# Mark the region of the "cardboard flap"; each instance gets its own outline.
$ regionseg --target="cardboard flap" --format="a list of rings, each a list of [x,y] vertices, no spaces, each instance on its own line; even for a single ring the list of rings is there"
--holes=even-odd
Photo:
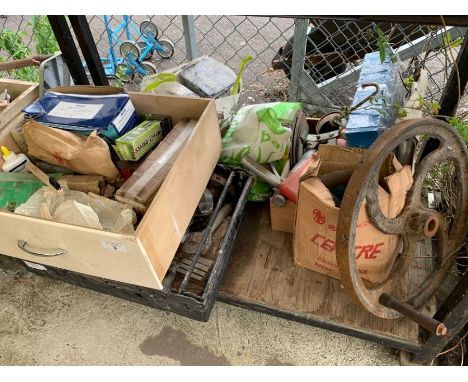
[[[332,207],[336,207],[332,194],[329,189],[325,186],[319,178],[315,177],[307,180],[304,184],[305,189],[309,192],[314,194],[322,202],[327,205]]]
[[[310,164],[305,168],[299,178],[299,183],[308,179],[313,178],[318,176],[319,171],[321,164],[321,156],[316,154],[315,153],[312,157]]]
[[[389,218],[393,218],[397,216],[401,211],[404,207],[407,193],[412,186],[413,180],[411,168],[408,164],[400,168],[400,170],[384,178],[387,186],[390,193],[389,204]]]
[[[320,175],[339,170],[355,169],[360,162],[367,149],[358,148],[344,147],[328,144],[319,145],[317,154],[321,155],[322,161],[319,171],[319,175]]]

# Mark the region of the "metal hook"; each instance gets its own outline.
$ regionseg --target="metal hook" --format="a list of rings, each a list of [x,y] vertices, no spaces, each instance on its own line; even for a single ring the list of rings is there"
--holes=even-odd
[[[354,106],[352,106],[349,110],[350,113],[357,109],[363,105],[367,102],[372,98],[378,94],[380,90],[380,86],[376,83],[366,83],[361,85],[362,88],[365,88],[373,86],[375,89],[373,93],[371,94]]]

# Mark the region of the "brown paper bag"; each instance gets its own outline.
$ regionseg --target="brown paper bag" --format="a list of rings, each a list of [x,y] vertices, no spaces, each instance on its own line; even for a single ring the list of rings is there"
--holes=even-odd
[[[118,178],[119,174],[118,170],[112,162],[108,145],[97,135],[96,131],[92,132],[90,136],[86,137],[70,132],[48,127],[32,120],[27,120],[23,126],[23,132],[25,141],[28,147],[28,154],[49,163],[71,169],[77,173],[89,175],[100,175],[105,177],[107,181],[112,182]]]

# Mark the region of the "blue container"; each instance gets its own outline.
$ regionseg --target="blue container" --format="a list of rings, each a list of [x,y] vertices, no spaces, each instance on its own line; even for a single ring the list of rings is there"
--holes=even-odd
[[[401,105],[403,98],[403,87],[399,77],[400,60],[392,64],[388,53],[384,62],[380,62],[379,52],[373,52],[365,56],[356,88],[357,89],[353,99],[352,106],[356,105],[375,91],[375,87],[370,87],[362,88],[361,84],[370,83],[377,83],[380,89],[373,102],[367,102],[349,115],[345,133],[348,145],[352,146],[365,148],[369,147],[384,130],[384,129],[393,125],[397,116],[397,109],[394,105]]]

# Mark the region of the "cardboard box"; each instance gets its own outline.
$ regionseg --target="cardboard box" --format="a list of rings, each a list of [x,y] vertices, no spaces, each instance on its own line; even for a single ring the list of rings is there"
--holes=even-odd
[[[174,124],[186,119],[196,119],[197,124],[177,156],[172,167],[136,229],[135,234],[121,234],[56,222],[0,211],[0,224],[3,228],[0,246],[0,253],[27,261],[92,276],[155,289],[162,289],[162,282],[211,176],[221,153],[221,140],[218,123],[215,102],[209,99],[163,96],[129,92],[130,98],[138,113],[164,114],[170,116]],[[109,91],[120,91],[112,88],[80,86],[65,89],[65,92],[104,94]],[[36,252],[53,253],[58,249],[67,255],[44,256],[40,257],[32,255],[17,245],[19,241],[26,244]],[[0,143],[4,144],[3,135]]]
[[[273,230],[294,233],[294,228],[296,212],[296,204],[291,201],[287,200],[283,207],[278,207],[272,202],[272,198],[270,198],[270,208],[271,226]]]
[[[336,228],[340,208],[336,207],[331,193],[317,176],[313,176],[301,182],[299,193],[298,208],[296,216],[294,238],[294,260],[295,264],[327,275],[339,279],[339,272],[336,261],[335,243],[336,239]],[[399,241],[397,236],[384,234],[376,229],[371,223],[364,202],[356,223],[356,256],[358,267],[361,277],[371,283],[379,283],[387,277],[399,249]],[[385,177],[384,182],[389,192],[380,187],[378,191],[380,204],[383,213],[390,218],[395,217],[404,206],[406,194],[412,184],[411,168],[407,166],[401,166],[394,158],[393,163],[394,170],[392,174]],[[351,168],[359,162],[357,152],[337,147],[329,150],[340,151],[338,155],[341,161],[336,161],[336,165],[330,165],[330,161],[325,161],[329,166],[325,168],[330,172],[344,168]],[[316,175],[321,172],[316,170]],[[320,160],[319,154],[316,160]]]

